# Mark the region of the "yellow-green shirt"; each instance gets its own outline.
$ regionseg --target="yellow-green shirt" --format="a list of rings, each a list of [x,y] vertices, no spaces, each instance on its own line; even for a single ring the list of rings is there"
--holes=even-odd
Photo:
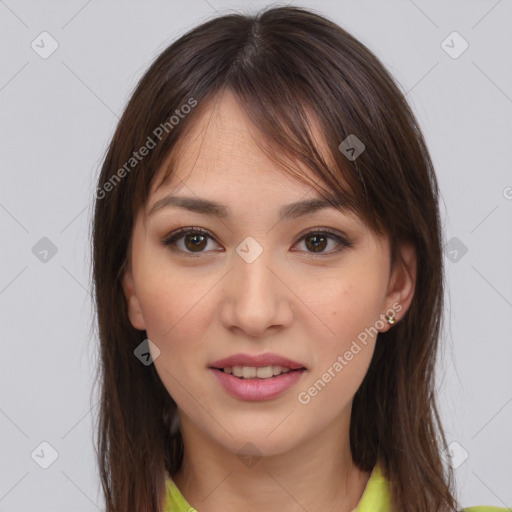
[[[373,469],[360,500],[355,509],[351,512],[389,512],[391,509],[391,503],[389,485],[377,464]],[[166,500],[164,512],[201,512],[189,505],[177,487],[172,478],[168,478],[166,482]],[[464,509],[462,512],[511,512],[512,509],[501,508],[490,506],[477,506]]]

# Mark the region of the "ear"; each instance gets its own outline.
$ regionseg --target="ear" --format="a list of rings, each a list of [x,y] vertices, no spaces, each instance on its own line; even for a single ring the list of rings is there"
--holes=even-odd
[[[399,249],[399,253],[391,273],[386,298],[384,303],[386,308],[383,318],[387,315],[393,315],[396,323],[403,318],[409,308],[414,296],[417,272],[417,257],[414,245],[410,243],[403,243]],[[390,324],[385,320],[385,326],[378,331],[384,332],[390,329],[394,324]]]
[[[123,275],[122,284],[127,304],[129,318],[133,327],[139,330],[145,330],[146,328],[145,322],[143,316],[141,307],[135,291],[131,266],[129,266]]]

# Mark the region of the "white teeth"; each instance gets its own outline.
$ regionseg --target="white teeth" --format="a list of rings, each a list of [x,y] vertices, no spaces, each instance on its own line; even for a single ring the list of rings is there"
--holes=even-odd
[[[256,372],[256,376],[259,378],[265,378],[263,379],[269,378],[273,376],[273,367],[271,366],[267,366],[263,367],[257,368]]]
[[[234,366],[233,368],[232,366],[232,374],[237,377],[243,377],[243,371],[242,367],[238,366]]]
[[[254,367],[242,367],[242,369],[243,377],[247,379],[256,377],[257,371],[258,370]]]
[[[247,379],[256,378],[266,379],[275,376],[292,371],[288,368],[279,366],[251,367],[245,366],[235,366],[231,367],[226,367],[223,369],[225,373],[232,374],[237,377],[242,377]]]

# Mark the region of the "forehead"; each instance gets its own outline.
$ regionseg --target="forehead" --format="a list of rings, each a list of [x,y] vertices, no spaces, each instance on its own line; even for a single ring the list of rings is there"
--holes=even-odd
[[[262,188],[266,185],[271,190],[292,191],[303,195],[307,193],[310,197],[320,197],[320,194],[306,181],[319,182],[307,166],[288,155],[275,142],[264,136],[251,121],[233,93],[227,90],[211,99],[202,109],[188,126],[153,180],[152,195],[162,186],[167,189],[182,186],[183,182],[207,185],[213,187],[235,188],[235,185]],[[310,134],[317,149],[327,162],[334,166],[333,159],[318,123],[311,114],[309,124]],[[289,172],[284,171],[283,164],[305,178],[305,183]]]
[[[234,97],[230,94],[215,102],[209,108],[204,110],[182,137],[179,147],[173,152],[165,170],[171,170],[169,177],[152,193],[146,206],[146,218],[161,215],[157,212],[169,212],[168,207],[178,208],[180,212],[190,211],[226,221],[235,222],[248,226],[257,221],[274,226],[280,221],[302,218],[322,212],[338,215],[335,208],[341,211],[354,227],[365,229],[363,220],[350,209],[343,199],[334,197],[333,193],[328,194],[330,201],[311,185],[286,171],[270,157],[280,152],[278,147],[274,148],[275,153],[269,154],[262,149],[265,142],[261,134],[253,125]],[[297,169],[310,180],[318,182],[318,178],[304,165],[288,159],[288,164]]]

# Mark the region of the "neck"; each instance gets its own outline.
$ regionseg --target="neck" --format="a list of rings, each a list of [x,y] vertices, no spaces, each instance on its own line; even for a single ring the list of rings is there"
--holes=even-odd
[[[352,459],[347,428],[340,430],[339,423],[333,424],[291,450],[277,455],[243,459],[194,428],[193,424],[182,415],[182,432],[185,450],[183,462],[180,468],[172,477],[187,502],[199,511],[226,512],[260,508],[269,512],[287,511],[292,512],[314,511],[331,512],[350,512],[357,506],[370,475],[358,469]],[[347,433],[340,437],[339,431]]]

